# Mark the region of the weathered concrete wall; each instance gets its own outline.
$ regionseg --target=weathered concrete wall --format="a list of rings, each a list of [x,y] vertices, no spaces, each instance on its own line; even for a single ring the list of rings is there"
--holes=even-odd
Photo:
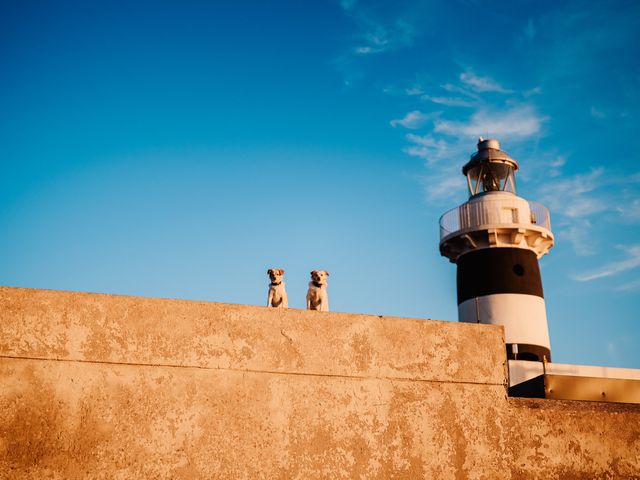
[[[629,405],[507,398],[502,328],[490,326],[194,302],[8,288],[0,290],[0,478],[444,478],[527,479],[640,478],[640,407]]]

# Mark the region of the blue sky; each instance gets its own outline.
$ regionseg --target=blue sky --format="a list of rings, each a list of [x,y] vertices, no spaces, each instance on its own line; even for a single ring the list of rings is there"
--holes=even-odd
[[[302,308],[310,269],[330,270],[330,298],[333,311],[456,320],[455,267],[438,254],[438,219],[442,213],[468,199],[461,170],[480,135],[500,138],[503,148],[519,161],[518,194],[549,206],[557,245],[541,261],[554,361],[640,368],[640,146],[640,3],[636,1],[499,2],[461,1],[173,2],[36,2],[8,0],[0,4],[0,285],[181,298],[262,305],[267,301],[267,267],[284,267],[291,307]]]

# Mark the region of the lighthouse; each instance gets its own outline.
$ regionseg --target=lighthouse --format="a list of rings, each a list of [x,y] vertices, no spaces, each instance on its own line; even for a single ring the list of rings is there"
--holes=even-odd
[[[550,344],[544,297],[538,259],[547,253],[554,243],[548,210],[544,206],[517,196],[515,176],[519,163],[502,150],[497,140],[479,138],[477,150],[463,167],[461,172],[466,176],[470,200],[444,214],[440,220],[440,253],[457,266],[457,291],[458,317],[460,322],[500,325],[504,327],[507,358],[513,360],[551,361]]]

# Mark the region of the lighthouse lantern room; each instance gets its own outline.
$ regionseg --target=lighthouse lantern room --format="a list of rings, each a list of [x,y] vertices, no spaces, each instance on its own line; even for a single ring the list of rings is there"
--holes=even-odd
[[[507,191],[516,194],[515,176],[515,172],[518,168],[517,162],[504,152],[500,151],[500,146],[497,140],[484,140],[480,138],[479,142],[482,143],[484,148],[480,149],[463,168],[463,174],[467,177],[470,195],[472,196],[480,193],[494,191]]]

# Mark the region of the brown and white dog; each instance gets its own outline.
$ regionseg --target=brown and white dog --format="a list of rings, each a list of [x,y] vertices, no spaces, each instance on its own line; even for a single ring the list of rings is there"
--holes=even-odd
[[[269,269],[267,272],[271,282],[269,286],[267,306],[277,308],[288,308],[288,299],[283,279],[284,271],[283,269]]]
[[[329,273],[323,270],[315,270],[311,272],[311,282],[309,282],[309,286],[306,298],[307,310],[329,311],[329,307],[327,289],[327,280]]]

